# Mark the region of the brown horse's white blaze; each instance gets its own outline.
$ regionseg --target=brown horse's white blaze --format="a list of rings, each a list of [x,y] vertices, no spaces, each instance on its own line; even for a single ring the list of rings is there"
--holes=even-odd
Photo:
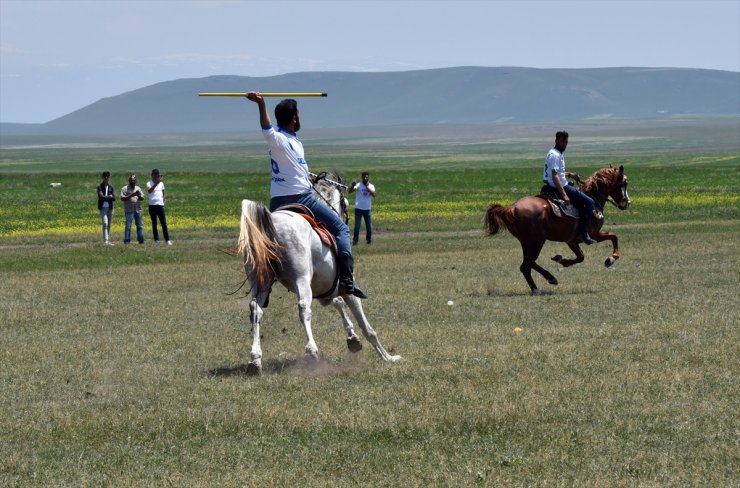
[[[536,293],[537,287],[531,275],[532,268],[543,276],[551,285],[559,284],[554,276],[535,262],[547,240],[565,242],[575,255],[574,259],[566,259],[559,255],[551,258],[565,267],[584,261],[584,256],[579,246],[580,241],[576,231],[576,224],[568,223],[554,216],[549,204],[538,196],[529,196],[520,199],[510,206],[494,204],[486,206],[484,220],[488,235],[494,235],[505,229],[519,240],[522,248],[523,257],[520,269],[532,292]],[[609,199],[621,210],[629,208],[631,203],[627,190],[627,179],[622,165],[618,168],[609,167],[599,170],[581,185],[581,190],[588,194],[596,203],[602,210]],[[605,266],[610,267],[620,256],[617,236],[612,233],[600,231],[604,220],[593,218],[588,234],[598,242],[611,239],[613,247],[612,255],[605,261]]]

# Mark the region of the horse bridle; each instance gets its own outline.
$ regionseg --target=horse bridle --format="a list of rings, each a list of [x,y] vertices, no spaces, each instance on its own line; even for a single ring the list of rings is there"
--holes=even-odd
[[[312,180],[313,185],[316,185],[321,179],[343,190],[347,190],[348,188],[347,186],[340,182],[327,178],[327,172],[323,171],[318,174],[310,173],[309,172],[309,176],[313,179]]]
[[[621,209],[621,208],[613,199],[610,194],[604,194],[599,191],[593,191],[594,194],[599,197],[604,199],[606,202],[610,203],[616,207],[616,208]],[[576,182],[580,188],[584,183],[578,174],[574,174],[573,178]]]
[[[610,203],[616,207],[617,208],[621,210],[622,208],[619,204],[614,201],[610,194],[605,195],[597,191],[597,195],[603,198],[605,198],[605,201]],[[625,186],[624,180],[619,186],[621,188],[624,184]],[[622,190],[623,197],[625,192],[623,191]]]
[[[333,205],[324,196],[317,188],[319,181],[323,180],[339,189],[341,193],[349,187],[340,182],[327,178],[327,172],[320,172],[319,174],[309,173],[310,177],[311,177],[312,187],[315,192],[330,208],[334,209]],[[347,214],[347,210],[345,198],[342,198],[340,202],[340,206],[343,213]],[[339,215],[341,219],[343,215]]]

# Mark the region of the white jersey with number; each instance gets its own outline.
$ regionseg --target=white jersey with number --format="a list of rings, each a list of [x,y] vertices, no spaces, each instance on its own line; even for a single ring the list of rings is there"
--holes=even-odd
[[[567,184],[567,180],[565,174],[565,163],[563,154],[555,148],[552,148],[548,153],[546,157],[543,178],[546,183],[553,187],[557,188],[553,180],[553,172],[557,172],[557,177],[564,188]]]
[[[262,132],[269,147],[269,152],[271,160],[271,183],[270,196],[274,197],[301,194],[311,191],[308,167],[304,157],[304,150],[301,142],[294,133],[281,128],[275,129],[271,126],[262,127]]]

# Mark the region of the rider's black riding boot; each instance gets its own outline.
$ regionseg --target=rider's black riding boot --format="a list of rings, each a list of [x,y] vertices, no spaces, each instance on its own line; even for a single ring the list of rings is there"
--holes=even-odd
[[[340,293],[350,294],[362,299],[368,298],[367,296],[359,287],[354,284],[353,271],[353,256],[350,254],[338,255],[339,281],[339,289]]]
[[[597,242],[589,236],[588,231],[590,225],[591,215],[585,216],[580,217],[579,222],[579,236],[585,245],[589,245],[593,244]]]

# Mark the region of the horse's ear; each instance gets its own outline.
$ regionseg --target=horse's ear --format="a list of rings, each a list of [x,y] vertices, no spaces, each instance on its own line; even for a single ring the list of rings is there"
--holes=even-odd
[[[622,174],[624,171],[623,165],[620,165],[619,169],[619,173]]]

